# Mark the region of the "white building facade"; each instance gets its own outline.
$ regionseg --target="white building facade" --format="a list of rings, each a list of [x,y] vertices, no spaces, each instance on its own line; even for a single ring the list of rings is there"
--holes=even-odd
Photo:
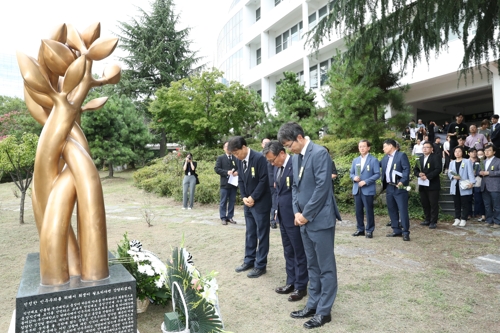
[[[272,105],[272,98],[285,71],[295,72],[306,88],[312,88],[316,93],[318,105],[324,106],[322,91],[325,87],[326,76],[333,57],[338,50],[344,50],[343,38],[334,33],[329,41],[327,38],[317,50],[305,45],[305,34],[309,31],[329,12],[330,0],[234,0],[228,13],[226,23],[218,37],[216,66],[225,73],[225,81],[238,81],[247,87],[259,92],[263,101]],[[497,67],[491,65],[489,69],[484,68],[481,75],[476,72],[473,79],[471,75],[467,75],[467,82],[459,78],[459,67],[463,53],[462,40],[450,38],[449,49],[443,51],[436,57],[431,57],[429,65],[424,61],[416,66],[414,70],[410,67],[401,82],[410,84],[411,90],[407,93],[406,100],[412,107],[416,118],[421,118],[426,122],[433,120],[439,123],[452,120],[455,114],[461,111],[464,115],[467,123],[478,123],[485,118],[489,119],[494,110],[500,110],[500,80]],[[387,110],[387,117],[391,116],[391,110]]]

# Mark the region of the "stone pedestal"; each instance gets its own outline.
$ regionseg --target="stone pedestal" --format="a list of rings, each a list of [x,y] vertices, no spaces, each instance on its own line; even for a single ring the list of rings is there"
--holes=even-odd
[[[39,253],[30,253],[27,258],[16,300],[16,315],[15,333],[22,333],[103,333],[137,333],[136,304],[136,281],[121,264],[110,266],[110,278],[95,282],[82,282],[79,277],[71,278],[70,283],[60,286],[40,286],[40,276]]]

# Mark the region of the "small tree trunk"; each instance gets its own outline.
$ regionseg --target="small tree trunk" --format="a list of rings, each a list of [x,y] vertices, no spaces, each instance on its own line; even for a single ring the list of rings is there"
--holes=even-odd
[[[27,189],[23,189],[21,192],[20,212],[20,221],[19,219],[20,224],[24,224],[24,204],[25,200],[26,192]]]
[[[108,176],[109,178],[113,178],[114,176],[114,172],[113,165],[112,163],[108,163],[109,171]]]
[[[163,157],[166,155],[167,145],[166,134],[165,129],[162,129],[161,132],[160,144],[159,157]]]

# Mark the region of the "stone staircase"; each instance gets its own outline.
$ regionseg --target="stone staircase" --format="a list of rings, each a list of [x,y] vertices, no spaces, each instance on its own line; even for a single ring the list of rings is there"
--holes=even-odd
[[[448,175],[442,175],[440,180],[441,182],[441,188],[439,201],[439,205],[442,213],[454,216],[454,207],[453,196],[449,194],[450,192],[450,184],[451,182],[447,176]]]

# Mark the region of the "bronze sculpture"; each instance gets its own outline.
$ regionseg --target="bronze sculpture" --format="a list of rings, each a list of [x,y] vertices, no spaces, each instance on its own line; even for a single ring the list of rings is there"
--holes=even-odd
[[[88,143],[80,126],[81,112],[100,109],[106,102],[108,97],[98,98],[90,101],[82,107],[83,102],[91,88],[107,84],[116,84],[121,78],[121,68],[116,65],[107,66],[101,79],[92,78],[92,62],[101,60],[109,56],[116,47],[119,38],[100,38],[100,23],[94,23],[80,34],[71,24],[63,24],[57,28],[51,38],[42,40],[37,60],[18,51],[17,57],[25,87],[25,102],[32,116],[44,126],[40,136],[36,154],[32,194],[32,200],[35,219],[40,239],[40,272],[42,285],[59,285],[69,282],[71,276],[81,276],[82,281],[94,281],[107,278],[109,274],[105,210],[101,183],[99,175],[90,155]],[[71,219],[76,204],[77,211],[77,234],[72,230]]]

